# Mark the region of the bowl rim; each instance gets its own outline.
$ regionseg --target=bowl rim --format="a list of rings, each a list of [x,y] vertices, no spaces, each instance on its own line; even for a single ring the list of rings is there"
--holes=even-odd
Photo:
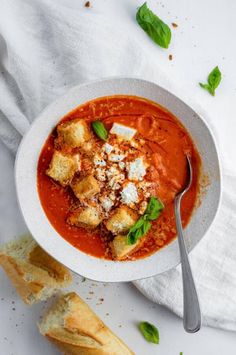
[[[30,138],[32,132],[44,115],[58,105],[64,99],[69,96],[77,90],[81,90],[86,87],[115,80],[127,80],[150,85],[157,87],[163,92],[170,95],[197,114],[203,124],[207,129],[210,136],[211,136],[216,155],[215,156],[217,165],[219,172],[218,185],[219,183],[219,193],[217,197],[217,202],[214,214],[203,235],[189,247],[187,244],[188,252],[191,252],[208,231],[215,219],[219,210],[222,196],[222,172],[219,152],[214,135],[211,128],[204,118],[204,116],[197,111],[203,112],[198,103],[198,108],[195,108],[197,104],[193,102],[189,98],[184,101],[170,91],[151,81],[140,78],[136,76],[111,76],[104,78],[98,79],[82,83],[71,88],[43,109],[33,122],[21,141],[16,156],[14,173],[15,171],[15,180],[18,204],[22,215],[29,230],[36,241],[44,250],[57,260],[65,265],[74,272],[94,281],[109,282],[123,282],[134,281],[151,277],[174,268],[180,264],[180,259],[178,255],[177,260],[167,267],[161,273],[154,272],[147,275],[143,274],[140,276],[117,276],[114,278],[102,276],[98,278],[97,276],[93,277],[91,274],[81,273],[62,259],[57,256],[53,250],[48,248],[46,244],[34,236],[34,229],[29,224],[28,218],[25,212],[24,205],[21,195],[21,191],[20,174],[19,175],[22,159],[22,150],[26,143]],[[123,261],[109,261],[97,258],[79,251],[79,252],[86,256],[87,259],[93,258],[107,264],[112,263],[118,265],[126,263]],[[139,259],[135,261],[127,261],[127,263],[137,263],[143,260],[148,260],[157,253],[143,259]],[[172,243],[177,241],[177,237],[176,239],[158,251],[159,252],[167,248]],[[47,138],[49,134],[44,134],[44,143]],[[61,235],[60,238],[63,242],[68,243]],[[42,148],[42,145],[41,148],[37,155],[37,161]],[[50,223],[45,214],[45,218],[50,225]],[[35,186],[36,192],[38,196],[37,186]],[[51,130],[55,125],[51,124]],[[76,109],[75,105],[71,110]],[[79,250],[72,246],[73,249]],[[77,106],[81,106],[80,102]],[[61,113],[61,118],[64,116]],[[111,93],[110,96],[115,95]],[[87,99],[82,102],[88,101]],[[143,97],[145,98],[145,92]],[[102,97],[100,95],[96,97]],[[177,118],[181,121],[181,118]],[[41,208],[43,210],[42,205]]]

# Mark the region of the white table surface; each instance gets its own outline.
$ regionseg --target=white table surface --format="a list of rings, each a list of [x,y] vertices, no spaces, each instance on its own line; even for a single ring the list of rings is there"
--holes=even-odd
[[[168,23],[175,22],[179,25],[177,29],[172,29],[173,37],[172,43],[169,50],[162,50],[153,44],[135,23],[134,15],[137,7],[143,1],[121,0],[91,0],[92,8],[84,9],[82,0],[67,0],[67,4],[81,11],[92,11],[114,16],[120,25],[132,35],[138,38],[146,53],[155,53],[157,60],[157,65],[173,79],[185,87],[202,105],[211,115],[214,119],[215,124],[221,128],[222,133],[218,139],[219,146],[225,163],[236,171],[235,156],[236,100],[236,72],[235,67],[236,45],[236,23],[235,19],[236,9],[236,2],[232,0],[201,0],[195,1],[183,0],[149,1],[149,5]],[[79,293],[106,323],[134,350],[137,355],[178,355],[182,350],[184,355],[232,355],[236,354],[236,337],[234,333],[204,327],[198,334],[186,334],[182,327],[182,320],[163,308],[150,302],[139,293],[132,284],[101,284],[88,281],[81,283],[80,278],[76,277],[72,288]],[[47,304],[40,304],[30,308],[23,305],[3,272],[0,269],[0,355],[49,355],[58,354],[57,350],[38,334],[36,325]],[[0,241],[7,241],[13,236],[23,233],[26,229],[17,205],[14,183],[14,158],[0,141]],[[215,99],[199,88],[197,83],[205,79],[209,71],[217,64],[223,72],[223,79]],[[139,333],[136,326],[138,321],[146,320],[156,325],[160,333],[160,345],[153,345],[146,342]],[[173,54],[173,61],[168,60],[168,54]],[[66,0],[57,0],[62,2]]]

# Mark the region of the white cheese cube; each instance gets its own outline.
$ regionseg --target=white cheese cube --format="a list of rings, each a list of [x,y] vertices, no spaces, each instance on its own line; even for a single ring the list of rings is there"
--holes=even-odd
[[[105,197],[100,199],[102,206],[106,212],[109,212],[112,207],[114,204],[114,203],[109,197]]]
[[[110,154],[113,150],[115,148],[111,145],[107,143],[106,142],[103,146],[103,150],[104,150],[106,154]]]
[[[129,180],[140,181],[142,180],[146,173],[146,168],[143,158],[138,158],[131,162],[130,162],[127,168],[128,172],[128,176]]]
[[[121,199],[122,203],[127,204],[125,205],[130,205],[138,202],[138,194],[137,189],[135,185],[135,184],[130,182],[125,186],[121,192]]]
[[[93,159],[95,165],[98,166],[102,166],[100,167],[106,166],[106,161],[101,157],[97,155],[95,155],[94,160]]]
[[[130,127],[117,123],[113,123],[113,125],[110,131],[110,133],[114,134],[121,138],[125,140],[131,140],[137,132],[136,129]]]
[[[109,160],[113,162],[118,162],[122,161],[125,157],[125,155],[123,154],[112,154],[109,156]]]

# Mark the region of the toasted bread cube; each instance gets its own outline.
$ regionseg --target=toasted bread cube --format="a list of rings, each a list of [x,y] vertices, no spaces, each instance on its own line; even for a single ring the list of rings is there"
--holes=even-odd
[[[71,214],[68,219],[68,222],[72,225],[88,228],[92,229],[98,226],[102,219],[100,215],[99,210],[95,207],[91,206],[87,206],[82,208],[81,208],[71,213]]]
[[[92,176],[94,175],[89,175],[81,179],[76,177],[77,178],[74,178],[71,184],[71,187],[76,197],[79,199],[91,198],[92,197],[98,193],[100,192],[100,187],[98,181]]]
[[[67,155],[62,153],[58,151],[55,151],[54,153],[48,169],[46,170],[46,174],[52,178],[53,179],[59,182],[62,186],[68,185],[71,181],[74,175],[80,168],[80,159],[79,154],[71,155]]]
[[[114,212],[114,213],[105,223],[106,228],[114,234],[119,234],[128,232],[129,230],[135,223],[139,217],[138,214],[128,207],[126,206],[122,206],[117,208]]]
[[[138,239],[136,243],[131,245],[127,244],[127,236],[125,235],[119,235],[121,234],[117,235],[111,243],[111,247],[113,254],[114,258],[117,260],[121,260],[125,258],[127,256],[131,254],[138,248],[140,240],[139,241]]]
[[[57,127],[58,136],[62,138],[63,142],[67,145],[73,148],[80,147],[87,141],[91,138],[91,136],[87,123],[82,119],[77,119],[61,124]]]

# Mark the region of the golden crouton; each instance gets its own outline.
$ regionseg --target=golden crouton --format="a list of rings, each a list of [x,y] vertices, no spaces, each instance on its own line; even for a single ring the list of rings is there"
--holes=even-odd
[[[61,124],[57,127],[58,137],[63,139],[61,140],[67,145],[73,148],[80,147],[87,141],[91,138],[91,136],[87,123],[82,119],[77,119]]]
[[[54,153],[48,169],[46,170],[46,174],[64,186],[70,183],[75,173],[79,170],[80,166],[80,159],[79,154],[71,155],[66,155],[58,151],[55,151]]]
[[[121,260],[125,258],[127,256],[131,254],[139,247],[140,241],[139,239],[135,244],[131,245],[128,245],[127,242],[127,236],[125,235],[119,235],[121,234],[117,235],[111,243],[111,247],[113,254],[114,258],[117,260]]]
[[[117,208],[114,212],[114,213],[105,223],[106,228],[110,231],[115,234],[124,233],[128,232],[129,230],[135,223],[139,217],[138,214],[128,207],[124,206],[122,206]]]
[[[72,225],[88,228],[92,229],[93,228],[97,227],[102,220],[99,211],[96,207],[91,206],[87,206],[82,208],[81,208],[71,213],[72,214],[68,217],[67,221]]]
[[[73,179],[72,184],[71,182],[71,187],[76,197],[79,199],[91,198],[92,197],[98,193],[100,192],[100,187],[98,181],[91,175],[89,175],[81,179],[77,177]]]

